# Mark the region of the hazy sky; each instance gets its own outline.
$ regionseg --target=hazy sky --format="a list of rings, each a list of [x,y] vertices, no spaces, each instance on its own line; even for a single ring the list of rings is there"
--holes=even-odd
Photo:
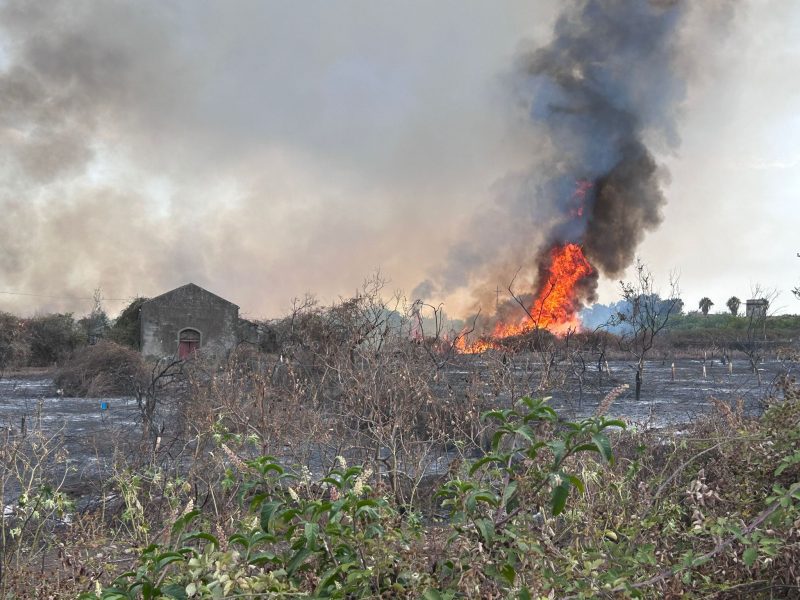
[[[88,311],[92,302],[67,298],[90,296],[98,286],[107,298],[153,296],[191,280],[237,303],[247,315],[268,317],[283,314],[293,298],[309,290],[326,302],[353,292],[376,267],[409,294],[424,280],[436,280],[453,247],[501,255],[509,231],[539,236],[534,223],[517,223],[489,210],[517,174],[529,170],[542,145],[515,92],[519,56],[549,41],[560,1],[297,2],[6,2],[0,2],[0,290],[56,297],[0,295],[0,310],[29,313],[39,310]],[[690,308],[706,294],[721,308],[732,293],[746,299],[752,283],[784,290],[777,303],[786,312],[800,312],[800,303],[787,291],[800,283],[800,77],[800,4],[792,0],[742,0],[719,33],[707,36],[702,15],[690,16],[680,34],[679,70],[687,85],[676,124],[681,143],[657,156],[669,171],[663,224],[640,245],[639,254],[662,282],[671,269],[680,272],[682,296]],[[505,287],[508,270],[473,274],[465,257],[465,285],[442,293],[451,314],[465,313],[497,286]],[[601,301],[616,301],[616,282],[600,282]],[[125,302],[108,300],[109,310],[116,312]]]

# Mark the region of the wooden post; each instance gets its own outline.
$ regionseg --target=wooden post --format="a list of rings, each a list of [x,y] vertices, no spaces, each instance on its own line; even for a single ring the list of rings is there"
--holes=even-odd
[[[671,365],[671,370],[672,380],[674,383],[675,379],[676,371],[675,364],[673,361]]]

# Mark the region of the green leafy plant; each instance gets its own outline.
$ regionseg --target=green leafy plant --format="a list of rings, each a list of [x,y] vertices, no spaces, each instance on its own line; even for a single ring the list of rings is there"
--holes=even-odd
[[[449,510],[453,532],[449,541],[461,544],[461,555],[456,559],[446,559],[442,570],[460,576],[470,569],[470,554],[476,546],[479,551],[493,553],[495,559],[486,571],[504,588],[514,586],[521,566],[525,566],[532,552],[536,553],[539,544],[528,534],[531,522],[545,520],[541,505],[547,492],[550,515],[557,516],[564,511],[570,492],[575,489],[583,493],[584,485],[580,478],[569,469],[572,457],[585,453],[595,453],[604,463],[613,464],[611,444],[606,432],[610,428],[625,428],[623,422],[602,417],[586,419],[576,423],[560,422],[555,412],[547,403],[548,398],[538,399],[523,397],[514,408],[486,412],[481,417],[496,424],[491,440],[491,450],[468,467],[468,479],[455,479],[446,483],[439,493],[443,500],[442,505]],[[462,543],[471,537],[474,541],[473,548]]]

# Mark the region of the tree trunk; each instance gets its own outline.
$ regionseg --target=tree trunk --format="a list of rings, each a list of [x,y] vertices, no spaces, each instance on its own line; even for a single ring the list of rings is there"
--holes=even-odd
[[[642,371],[640,367],[636,372],[635,385],[635,400],[639,402],[641,394],[642,378]]]
[[[602,372],[603,362],[605,358],[605,352],[606,351],[602,350],[598,359],[597,367],[598,373],[598,385],[602,384]]]

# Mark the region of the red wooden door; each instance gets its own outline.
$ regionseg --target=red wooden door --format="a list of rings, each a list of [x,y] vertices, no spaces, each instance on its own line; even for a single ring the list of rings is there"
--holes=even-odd
[[[199,349],[201,337],[200,332],[194,329],[189,328],[181,331],[179,335],[178,356],[179,359],[184,360],[189,358]]]
[[[180,341],[179,346],[178,353],[179,359],[184,360],[191,357],[192,354],[197,350],[199,343],[195,341]]]

